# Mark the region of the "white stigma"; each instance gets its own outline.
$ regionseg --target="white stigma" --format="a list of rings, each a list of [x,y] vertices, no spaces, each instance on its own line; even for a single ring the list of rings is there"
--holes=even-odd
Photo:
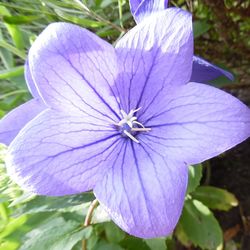
[[[134,110],[132,109],[128,114],[123,110],[121,110],[122,120],[117,124],[116,124],[121,130],[123,134],[127,136],[132,140],[137,143],[139,143],[139,142],[132,134],[132,132],[147,132],[151,130],[151,128],[145,128],[144,125],[137,121],[137,117],[133,115],[141,109],[142,108],[139,108]]]

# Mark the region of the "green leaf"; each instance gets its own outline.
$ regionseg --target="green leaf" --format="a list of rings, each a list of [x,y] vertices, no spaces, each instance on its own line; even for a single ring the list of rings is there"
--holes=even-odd
[[[114,243],[118,243],[124,239],[126,234],[125,233],[124,231],[123,231],[112,222],[108,222],[104,225],[106,237],[109,242]]]
[[[84,18],[81,18],[67,14],[59,10],[56,10],[57,15],[64,19],[65,20],[79,25],[83,27],[90,28],[96,28],[101,27],[106,25],[105,23],[98,21],[96,21]]]
[[[18,27],[18,26],[10,24],[4,22],[5,25],[9,33],[12,38],[13,42],[17,48],[18,49],[23,50],[25,47],[23,35],[21,31]],[[11,16],[11,14],[6,7],[0,5],[0,14],[3,15],[7,16]]]
[[[0,48],[0,58],[3,63],[4,67],[8,69],[14,66],[14,59],[12,53],[4,48]],[[0,30],[0,40],[4,40],[3,35],[1,29]]]
[[[182,245],[186,246],[187,248],[191,248],[190,247],[192,244],[187,235],[184,229],[183,228],[182,223],[181,225],[180,221],[175,229],[175,236],[177,237],[178,241],[182,243]]]
[[[152,239],[146,239],[145,241],[148,246],[149,246],[151,250],[165,250],[167,249],[166,242],[166,238],[156,238]]]
[[[24,66],[17,66],[19,67],[10,68],[6,70],[0,70],[0,80],[3,79],[8,79],[18,76],[22,75],[24,72]]]
[[[100,241],[94,248],[93,250],[122,250],[124,249],[120,246],[116,244],[112,243],[108,243],[104,241]]]
[[[189,166],[189,175],[188,186],[187,193],[191,193],[192,192],[200,185],[200,181],[202,177],[202,165],[200,164],[198,164],[194,166]]]
[[[15,16],[8,16],[4,15],[3,18],[4,22],[10,24],[28,24],[32,22],[41,18],[43,17],[37,16],[39,15],[33,16],[34,15],[30,16],[25,16],[21,15]]]
[[[53,250],[57,250],[61,249],[66,250],[71,250],[74,245],[79,241],[90,236],[92,231],[91,227],[84,228],[86,229],[79,230],[79,224],[74,221],[67,221],[60,217],[56,217],[58,218],[49,219],[44,223],[38,227],[26,234],[26,238],[19,250],[42,250],[46,249]]]
[[[150,250],[149,246],[147,245],[143,239],[137,238],[131,236],[126,238],[120,243],[121,246],[127,250]]]
[[[201,20],[203,21],[198,20],[200,21],[196,21],[193,23],[194,37],[195,38],[196,38],[202,35],[208,31],[212,26],[209,24],[208,24],[206,20]]]
[[[27,202],[35,198],[36,196],[35,194],[27,192],[24,192],[23,194],[16,198],[10,203],[9,207],[11,207],[19,205]]]
[[[66,208],[71,208],[93,200],[95,196],[91,193],[84,193],[79,195],[64,196],[60,197],[39,196],[33,197],[35,198],[31,200],[26,203],[25,203],[19,208],[15,211],[15,215],[26,214],[38,213],[42,212],[61,211],[65,211],[68,209]]]
[[[16,250],[18,248],[19,244],[17,241],[5,240],[2,242],[0,242],[0,250]]]
[[[0,239],[3,238],[4,238],[12,233],[24,224],[27,220],[27,216],[20,216],[22,217],[14,218],[10,219],[10,220],[6,226],[5,225],[4,230],[1,231],[0,235]]]
[[[222,249],[223,242],[223,238],[222,231],[218,222],[211,211],[207,207],[197,200],[193,200],[189,199],[185,203],[183,211],[181,218],[179,222],[178,229],[176,230],[177,236],[179,240],[186,239],[181,243],[187,244],[187,240],[191,241],[195,246],[199,246],[203,249],[218,249],[216,250]],[[180,232],[183,233],[180,238]]]
[[[26,59],[26,56],[24,52],[17,48],[9,44],[3,40],[0,40],[0,47],[4,48],[12,53],[16,55],[24,60]]]
[[[209,186],[200,186],[202,187],[198,187],[192,195],[193,198],[198,200],[202,202],[203,204],[212,209],[216,209],[220,210],[227,211],[233,207],[234,207],[238,205],[238,201],[234,195],[226,190],[215,187]]]
[[[3,219],[1,220],[8,221],[9,217],[8,212],[7,205],[3,203],[0,203],[0,220]]]

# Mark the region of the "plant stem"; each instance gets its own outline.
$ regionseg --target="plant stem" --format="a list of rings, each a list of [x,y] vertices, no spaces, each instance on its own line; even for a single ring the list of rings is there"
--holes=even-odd
[[[90,225],[91,223],[92,216],[95,208],[97,207],[98,203],[99,203],[97,199],[95,199],[90,205],[86,216],[85,219],[83,226],[84,228]],[[82,241],[82,250],[87,250],[87,241],[88,240],[84,239]]]
[[[119,19],[121,28],[125,28],[123,26],[123,20],[122,22],[123,15],[122,4],[122,0],[118,0],[118,4],[119,14]]]

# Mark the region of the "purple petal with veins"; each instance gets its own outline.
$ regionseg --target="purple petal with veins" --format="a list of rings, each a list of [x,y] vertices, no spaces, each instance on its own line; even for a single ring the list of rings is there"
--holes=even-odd
[[[191,76],[190,81],[198,82],[207,83],[218,78],[219,77],[223,76],[227,78],[231,81],[234,79],[233,75],[229,72],[197,56],[193,56],[193,67]],[[148,18],[152,15],[157,14],[158,16],[160,12],[168,8],[168,0],[130,0],[130,6],[131,12],[137,24]]]

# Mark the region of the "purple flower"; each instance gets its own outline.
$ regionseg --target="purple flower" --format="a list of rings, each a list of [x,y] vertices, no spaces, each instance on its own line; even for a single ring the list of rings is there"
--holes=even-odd
[[[191,81],[207,83],[221,76],[227,77],[228,79],[232,80],[234,79],[233,75],[229,72],[222,69],[214,65],[199,57],[195,56],[193,56],[193,63],[192,74],[190,80]],[[168,0],[130,0],[130,4],[131,12],[135,19],[136,23],[139,23],[151,15],[164,10],[168,7]]]
[[[28,86],[29,90],[33,97],[33,99],[21,105],[12,111],[7,114],[0,122],[0,143],[5,143],[3,144],[9,145],[25,125],[34,118],[41,112],[46,109],[46,106],[42,99],[38,93],[37,89],[31,75],[29,67],[28,62],[26,62],[25,69],[25,74],[26,82]]]
[[[193,60],[193,40],[191,15],[179,9],[171,8],[148,17],[125,35],[117,44],[115,48],[92,33],[75,25],[64,23],[55,23],[48,26],[39,36],[30,49],[28,60],[27,72],[31,72],[28,82],[33,93],[46,108],[25,126],[10,145],[7,158],[7,168],[9,173],[20,186],[41,195],[64,195],[84,192],[93,189],[94,193],[116,224],[132,235],[145,238],[164,236],[172,232],[180,216],[184,201],[188,178],[188,165],[201,162],[223,152],[249,137],[250,110],[244,104],[230,95],[210,86],[189,81],[191,76]]]

